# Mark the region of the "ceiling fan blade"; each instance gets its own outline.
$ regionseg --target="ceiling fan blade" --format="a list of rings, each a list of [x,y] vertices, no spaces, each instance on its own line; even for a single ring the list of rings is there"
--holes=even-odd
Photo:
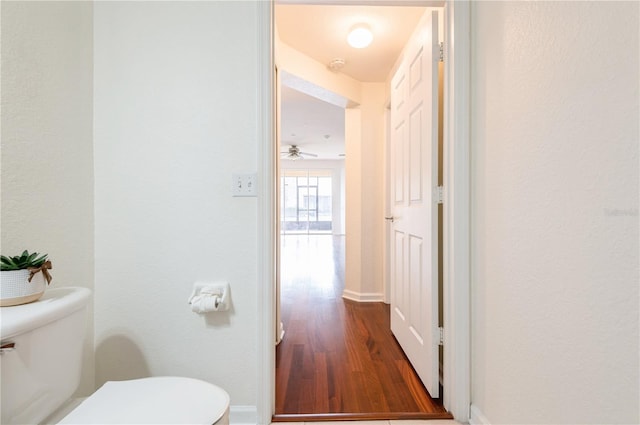
[[[303,157],[299,154],[298,153],[284,152],[285,153],[281,153],[281,158],[284,159],[289,160],[293,160],[302,159]]]
[[[299,152],[299,154],[303,155],[307,155],[313,157],[318,157],[318,155],[316,154],[304,152]]]

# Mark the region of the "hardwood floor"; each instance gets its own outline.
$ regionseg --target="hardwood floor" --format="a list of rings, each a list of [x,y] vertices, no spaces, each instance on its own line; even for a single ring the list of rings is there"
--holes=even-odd
[[[276,404],[274,421],[299,421],[310,420],[451,418],[438,401],[431,399],[391,333],[389,323],[389,306],[383,303],[359,303],[342,299],[344,268],[344,237],[326,235],[310,236],[287,235],[282,238],[281,273],[281,307],[285,333],[284,338],[277,348],[276,379]]]

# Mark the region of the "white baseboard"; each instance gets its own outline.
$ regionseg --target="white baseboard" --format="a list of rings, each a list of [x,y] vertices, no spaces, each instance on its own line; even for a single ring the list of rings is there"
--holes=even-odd
[[[349,300],[360,302],[384,302],[384,293],[361,293],[345,289],[343,293],[342,297]]]
[[[488,420],[477,406],[472,404],[470,408],[470,413],[469,424],[472,425],[490,425],[490,421]]]
[[[257,425],[257,410],[256,406],[231,405],[229,410],[229,425]]]

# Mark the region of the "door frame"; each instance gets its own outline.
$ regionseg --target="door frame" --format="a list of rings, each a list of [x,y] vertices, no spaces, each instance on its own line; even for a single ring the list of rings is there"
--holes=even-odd
[[[445,0],[445,34],[444,57],[445,67],[444,108],[445,112],[444,129],[444,266],[443,309],[445,329],[443,404],[458,422],[468,422],[471,397],[470,379],[471,375],[470,290],[470,132],[470,0]],[[274,13],[274,0],[256,2],[257,84],[257,156],[259,192],[257,210],[258,241],[257,272],[258,281],[257,302],[257,387],[256,392],[257,424],[269,424],[275,409],[275,312],[276,246],[278,239],[276,224],[278,207],[276,197],[278,148],[275,135],[275,75],[273,27]],[[402,3],[426,4],[420,1]]]

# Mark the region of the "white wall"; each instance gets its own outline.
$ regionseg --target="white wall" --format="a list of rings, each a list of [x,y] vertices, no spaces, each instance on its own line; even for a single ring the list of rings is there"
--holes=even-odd
[[[345,240],[345,288],[343,292],[349,299],[359,300],[364,292],[362,285],[363,280],[362,273],[362,265],[366,263],[362,256],[362,250],[363,234],[361,218],[363,212],[361,191],[362,183],[362,111],[358,108],[346,108],[345,113],[345,204],[346,209],[345,222],[346,235]]]
[[[233,172],[255,172],[257,167],[257,5],[253,2],[99,2],[95,4],[94,38],[95,70],[95,99],[96,353],[96,377],[98,384],[110,379],[122,379],[153,375],[178,375],[198,378],[218,384],[229,392],[232,405],[256,406],[257,384],[257,198],[231,198],[231,177]],[[187,299],[196,280],[227,280],[231,288],[232,311],[201,316],[190,311]]]
[[[92,2],[2,2],[1,33],[2,37],[1,138],[1,250],[3,255],[17,255],[25,249],[49,254],[53,266],[51,287],[81,286],[93,289],[94,284],[92,98]],[[86,394],[93,390],[92,320],[89,320],[80,393]]]
[[[345,112],[345,175],[346,217],[345,288],[343,297],[358,301],[384,301],[383,289],[382,227],[384,224],[384,205],[382,180],[383,172],[384,120],[385,87],[383,83],[363,83],[362,94],[362,104],[357,108],[347,108]]]
[[[360,197],[361,215],[355,219],[357,224],[361,227],[361,270],[360,287],[357,291],[364,299],[371,297],[372,301],[383,301],[383,228],[385,224],[384,215],[384,197],[383,188],[385,128],[384,127],[386,95],[387,89],[385,83],[363,83],[362,94],[363,101],[360,107],[360,122],[361,128],[359,146],[351,151],[347,150],[347,169],[349,166],[350,152],[358,151],[360,155],[360,175],[359,186],[352,185],[348,178],[346,194],[348,198]],[[347,278],[347,289],[354,289],[349,287],[349,282]],[[347,251],[347,270],[349,265]],[[347,235],[347,243],[351,236]]]
[[[639,44],[638,40],[639,4],[635,2],[473,2],[472,7],[472,160],[471,164],[472,200],[472,400],[476,419],[482,415],[492,424],[539,423],[639,423],[638,237]]]

